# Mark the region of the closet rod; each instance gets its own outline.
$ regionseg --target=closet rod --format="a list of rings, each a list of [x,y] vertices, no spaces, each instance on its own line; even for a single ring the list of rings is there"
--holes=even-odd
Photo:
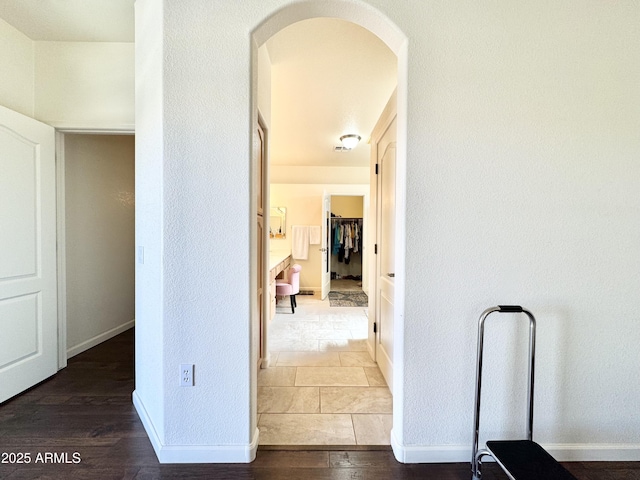
[[[362,217],[330,217],[332,221],[335,220],[361,220],[364,218]]]

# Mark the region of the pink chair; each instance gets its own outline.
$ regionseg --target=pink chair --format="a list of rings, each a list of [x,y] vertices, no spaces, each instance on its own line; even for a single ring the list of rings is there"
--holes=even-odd
[[[276,280],[276,295],[286,296],[286,295],[290,296],[292,314],[295,313],[295,308],[297,304],[295,296],[299,293],[299,283],[300,272],[302,268],[299,264],[294,264],[288,271],[288,281],[280,280]]]

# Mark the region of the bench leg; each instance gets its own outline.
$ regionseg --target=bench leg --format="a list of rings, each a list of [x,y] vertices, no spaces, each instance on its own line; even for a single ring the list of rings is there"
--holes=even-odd
[[[481,470],[482,464],[482,458],[485,456],[491,456],[487,450],[479,450],[476,454],[473,460],[472,467],[472,480],[481,480],[482,476]]]

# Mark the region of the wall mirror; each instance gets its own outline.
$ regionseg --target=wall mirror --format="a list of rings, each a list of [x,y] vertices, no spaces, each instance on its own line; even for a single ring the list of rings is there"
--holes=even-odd
[[[270,238],[282,239],[286,238],[286,207],[270,207]]]

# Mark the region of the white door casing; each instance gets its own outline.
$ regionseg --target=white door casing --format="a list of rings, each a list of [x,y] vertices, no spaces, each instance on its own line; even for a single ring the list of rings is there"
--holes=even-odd
[[[320,249],[322,253],[321,297],[322,301],[326,298],[330,290],[331,278],[331,251],[332,245],[330,236],[331,232],[330,221],[331,223],[331,195],[325,191],[323,194],[323,202],[322,209],[323,213],[322,224],[322,243]]]
[[[375,190],[376,220],[375,232],[377,253],[375,257],[373,277],[375,299],[372,312],[370,312],[369,347],[389,387],[393,391],[393,362],[395,315],[394,311],[395,283],[395,252],[396,248],[395,233],[396,199],[396,155],[397,117],[395,105],[395,95],[392,95],[372,134],[372,167],[374,171],[371,189]]]
[[[259,339],[260,345],[258,355],[261,359],[259,368],[268,368],[270,364],[270,355],[268,341],[268,328],[271,317],[271,304],[269,258],[270,239],[268,233],[270,229],[269,222],[269,215],[263,214],[270,211],[269,184],[269,131],[261,114],[258,110],[254,134],[253,155],[257,162],[257,172],[256,185],[257,195],[256,202],[258,221],[256,234],[258,237],[256,247],[257,275],[262,277],[261,285],[262,293],[258,292],[258,319]]]
[[[5,401],[54,374],[58,365],[57,283],[56,274],[56,199],[55,132],[52,127],[0,106],[0,332],[0,402]]]
[[[376,310],[377,326],[376,359],[388,385],[392,388],[393,358],[394,304],[395,264],[395,164],[396,157],[395,125],[394,121],[378,146],[379,161],[378,188],[378,210],[379,216],[378,229],[378,277]]]

